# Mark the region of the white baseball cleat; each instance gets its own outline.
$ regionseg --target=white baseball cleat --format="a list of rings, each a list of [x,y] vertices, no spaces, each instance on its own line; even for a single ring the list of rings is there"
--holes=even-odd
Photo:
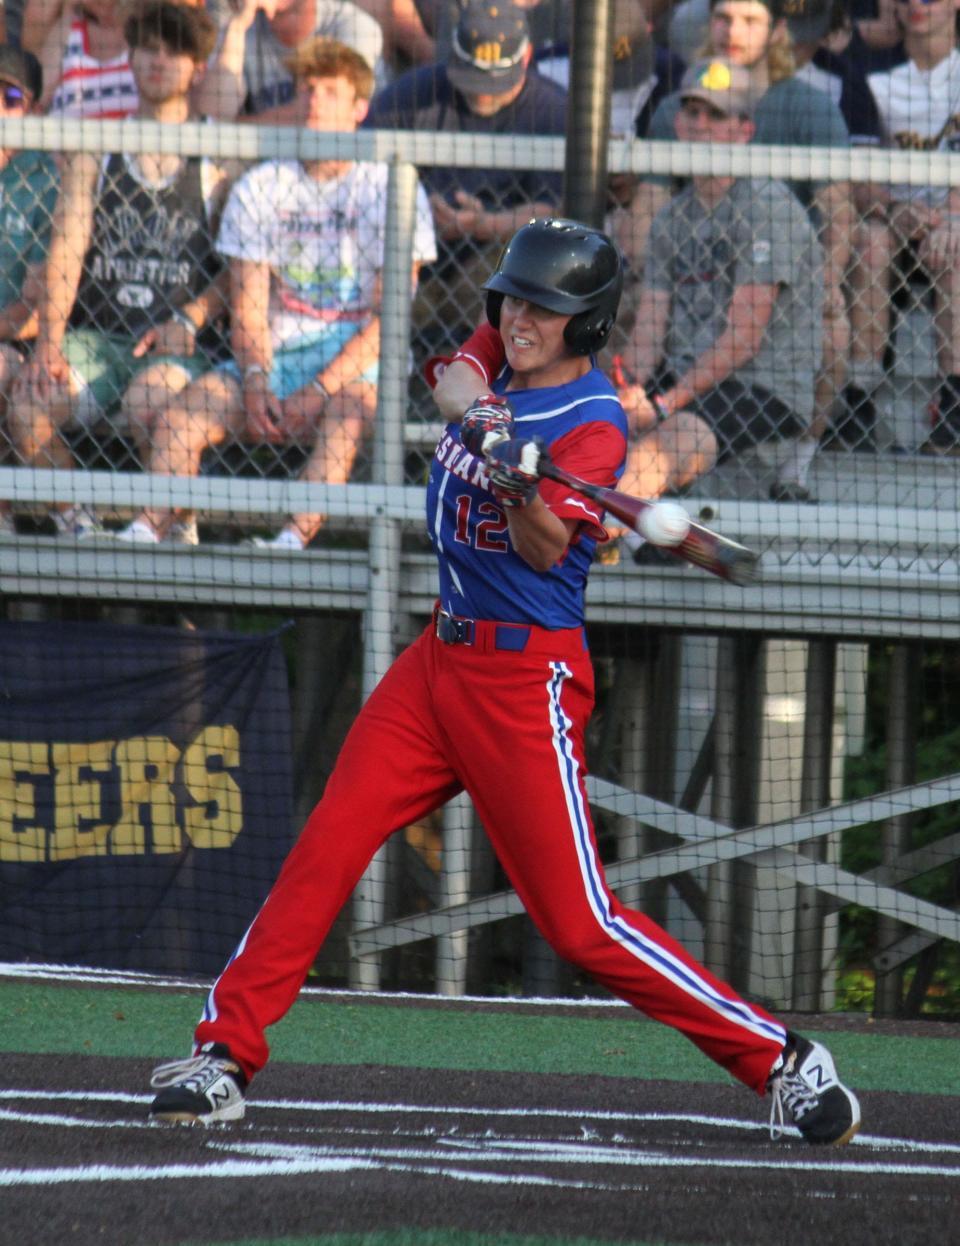
[[[788,1032],[787,1044],[768,1081],[768,1090],[773,1098],[770,1120],[770,1134],[774,1141],[783,1135],[785,1121],[793,1123],[807,1142],[814,1145],[844,1145],[859,1131],[861,1121],[859,1103],[854,1094],[839,1081],[831,1054],[822,1044]]]
[[[159,1091],[150,1108],[150,1119],[167,1122],[208,1125],[243,1119],[245,1109],[244,1090],[247,1082],[239,1067],[230,1059],[228,1049],[220,1044],[208,1043],[197,1057],[167,1063],[156,1067],[151,1078],[151,1086]]]

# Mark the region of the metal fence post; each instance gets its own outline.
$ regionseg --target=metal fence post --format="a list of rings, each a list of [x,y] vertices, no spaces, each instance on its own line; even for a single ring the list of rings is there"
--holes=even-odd
[[[891,653],[886,724],[887,753],[886,786],[894,788],[912,783],[915,775],[920,673],[920,649],[916,644],[902,643],[894,646]],[[912,819],[909,815],[888,818],[881,827],[881,864],[893,866],[909,847]],[[876,978],[874,1010],[876,1016],[897,1016],[901,1010],[903,971],[899,966]],[[893,917],[880,914],[877,926],[877,945],[881,950],[896,942],[905,933],[905,927]]]
[[[836,641],[820,639],[809,642],[805,688],[804,727],[800,801],[800,813],[824,807],[830,803],[836,661]],[[800,884],[796,890],[792,1007],[796,1010],[812,1011],[821,1008],[823,990],[823,925],[826,909],[817,889]],[[803,854],[818,860],[826,860],[827,842],[823,838],[801,845]]]
[[[407,400],[407,375],[410,337],[411,279],[416,207],[417,174],[414,165],[397,160],[390,164],[384,256],[378,400],[373,453],[373,482],[395,486],[403,483],[403,433]],[[363,697],[367,698],[391,664],[394,654],[401,529],[399,521],[381,516],[371,524],[369,543],[369,584],[364,619]],[[387,912],[390,851],[386,845],[376,855],[353,895],[353,922],[358,928],[384,921]],[[349,982],[356,989],[377,989],[380,984],[380,958],[352,959]]]
[[[763,636],[742,633],[721,637],[718,648],[715,753],[711,806],[712,817],[735,829],[755,823],[759,772],[765,646]],[[754,866],[735,860],[710,867],[708,874],[705,932],[705,959],[709,968],[739,989],[745,989],[749,974]]]
[[[472,804],[464,792],[446,804],[443,813],[443,830],[440,904],[442,908],[469,900],[472,860],[472,845],[474,833],[474,813]],[[463,930],[439,936],[436,941],[435,960],[436,992],[441,995],[456,996],[464,994],[466,989],[469,945],[469,930]]]

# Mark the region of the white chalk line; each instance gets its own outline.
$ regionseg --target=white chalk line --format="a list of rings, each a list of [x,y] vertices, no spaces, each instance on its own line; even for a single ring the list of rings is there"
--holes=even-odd
[[[520,1161],[559,1164],[599,1164],[625,1167],[736,1168],[798,1171],[800,1166],[794,1154],[784,1160],[735,1157],[687,1157],[665,1154],[653,1149],[622,1149],[610,1146],[537,1139],[488,1139],[446,1138],[439,1147],[419,1150],[385,1146],[364,1148],[364,1155],[389,1160],[437,1160],[448,1158],[448,1150],[471,1151],[471,1158],[481,1162]],[[854,1173],[906,1173],[960,1177],[960,1166],[896,1164],[885,1161],[857,1161],[845,1163],[834,1160],[803,1160],[802,1170]],[[310,1154],[325,1156],[342,1153],[342,1149],[328,1146],[306,1148],[301,1144],[266,1143],[258,1141],[234,1143],[218,1139],[212,1142],[213,1149],[222,1149],[260,1156],[305,1158]]]
[[[652,1150],[620,1150],[604,1146],[572,1146],[537,1140],[501,1140],[485,1145],[474,1143],[476,1154],[470,1157],[485,1162],[533,1162],[555,1164],[594,1164],[637,1168],[704,1168],[741,1169],[798,1172],[801,1167],[795,1156],[782,1160],[735,1157],[687,1157],[665,1154]],[[802,1165],[803,1171],[874,1175],[920,1175],[960,1178],[960,1166],[916,1165],[878,1161],[844,1163],[833,1160],[805,1160]],[[389,1161],[440,1160],[448,1157],[442,1148],[422,1149],[374,1147],[365,1149],[364,1155]],[[263,1144],[256,1142],[234,1144],[216,1141],[213,1148],[260,1155]],[[305,1148],[294,1146],[289,1148],[305,1160],[307,1152],[323,1157],[341,1153],[338,1147]],[[285,1149],[282,1144],[265,1144],[272,1154],[277,1155]],[[457,1146],[457,1140],[450,1138],[449,1146]]]
[[[365,1170],[399,1172],[508,1185],[546,1185],[568,1189],[627,1189],[621,1182],[583,1180],[519,1170],[533,1167],[603,1167],[609,1170],[713,1169],[826,1173],[870,1177],[879,1175],[955,1179],[960,1177],[960,1166],[859,1157],[854,1149],[818,1160],[791,1148],[782,1159],[732,1156],[687,1156],[635,1144],[619,1137],[607,1142],[588,1136],[588,1123],[673,1123],[744,1130],[766,1128],[758,1122],[695,1113],[617,1112],[551,1108],[508,1107],[459,1109],[448,1105],[296,1100],[257,1100],[255,1106],[331,1115],[480,1116],[490,1118],[576,1120],[583,1136],[566,1138],[508,1137],[487,1129],[476,1135],[461,1132],[440,1138],[420,1132],[418,1145],[389,1144],[379,1133],[380,1145],[344,1141],[343,1145],[291,1143],[229,1136],[230,1127],[209,1131],[204,1140],[210,1150],[230,1152],[231,1159],[193,1164],[131,1165],[101,1164],[0,1170],[0,1188],[7,1187],[181,1179],[218,1179],[321,1174]],[[0,1107],[0,1119],[55,1128],[163,1128],[145,1118],[99,1120],[65,1113],[29,1111]],[[4,1088],[0,1100],[75,1103],[79,1101],[139,1105],[149,1103],[150,1095],[97,1091],[56,1091]],[[853,1140],[858,1147],[879,1150],[897,1149],[918,1154],[958,1154],[960,1145],[863,1135]]]
[[[622,1123],[677,1123],[727,1129],[767,1131],[768,1122],[704,1114],[672,1112],[636,1112],[584,1109],[555,1108],[460,1106],[388,1102],[286,1099],[258,1099],[247,1105],[255,1111],[260,1108],[341,1115],[346,1114],[501,1117],[522,1119],[534,1118]],[[90,1101],[146,1106],[152,1101],[152,1095],[123,1092],[22,1089],[0,1089],[0,1100],[85,1102]],[[852,1141],[852,1146],[920,1153],[960,1154],[960,1143],[938,1142],[859,1133]],[[118,1124],[156,1128],[155,1124],[145,1119],[139,1122],[123,1121]],[[20,1114],[0,1111],[7,1119],[21,1119]],[[89,1118],[71,1118],[82,1124],[91,1124]]]
[[[338,1173],[361,1170],[402,1172],[508,1185],[531,1184],[583,1189],[626,1188],[620,1183],[576,1180],[510,1171],[502,1172],[452,1167],[443,1152],[372,1149],[363,1154],[345,1154],[332,1148],[285,1158],[275,1155],[263,1160],[231,1160],[192,1165],[178,1164],[157,1166],[85,1165],[72,1168],[0,1169],[0,1188],[181,1179],[222,1179]],[[713,1169],[798,1172],[799,1165],[793,1160],[781,1161],[727,1158],[705,1159],[662,1155],[654,1152],[617,1153],[618,1166],[639,1169]],[[803,1171],[860,1176],[896,1175],[959,1178],[960,1169],[940,1166],[875,1163],[843,1164],[813,1161],[802,1164]],[[527,1160],[554,1165],[565,1161],[552,1147]],[[608,1151],[595,1157],[588,1152],[570,1163],[611,1165]],[[517,1154],[490,1154],[485,1162],[518,1164]],[[212,1143],[213,1149],[247,1151],[256,1145]]]
[[[134,970],[106,970],[83,966],[0,962],[0,979],[6,978],[33,981],[87,982],[107,985],[182,991],[186,989],[206,994],[213,983],[213,979],[182,978]],[[300,996],[345,999],[392,1001],[412,1001],[431,1007],[466,1003],[524,1007],[548,1007],[629,1009],[629,1004],[617,998],[521,997],[480,996],[461,994],[454,996],[401,991],[374,991],[305,986],[301,989]]]

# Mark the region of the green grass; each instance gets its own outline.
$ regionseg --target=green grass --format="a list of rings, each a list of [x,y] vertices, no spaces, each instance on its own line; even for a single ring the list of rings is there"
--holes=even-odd
[[[674,1031],[628,1012],[603,1018],[479,1009],[468,1011],[437,1005],[401,1006],[372,1002],[345,1002],[308,997],[301,1000],[271,1032],[274,1061],[285,1062],[575,1074],[698,1082],[727,1081],[729,1076]],[[186,1053],[203,997],[171,991],[87,988],[18,981],[0,984],[0,1051],[30,1053],[71,1053],[156,1059],[173,1058]],[[960,1095],[960,1071],[955,1040],[935,1036],[893,1037],[872,1032],[865,1018],[862,1032],[834,1032],[824,1036],[846,1081],[858,1089]]]

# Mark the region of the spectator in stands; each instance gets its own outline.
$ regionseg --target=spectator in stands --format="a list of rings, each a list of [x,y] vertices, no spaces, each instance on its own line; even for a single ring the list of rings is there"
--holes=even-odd
[[[35,302],[39,294],[52,217],[57,195],[56,165],[50,156],[40,152],[0,149],[0,417],[5,412],[7,395],[27,355],[36,332]],[[42,94],[42,74],[37,58],[9,45],[0,45],[0,117],[17,118],[29,113]],[[0,534],[15,532],[10,502],[0,502]]]
[[[794,77],[791,38],[778,0],[714,0],[710,13],[708,55],[716,55],[749,70],[753,89],[758,95],[753,118],[756,143],[797,146],[847,146],[848,131],[837,105],[827,94]],[[828,182],[814,185],[792,182],[791,187],[809,210],[825,250],[825,277],[823,374],[818,378],[816,418],[782,463],[770,494],[783,500],[808,498],[807,475],[838,386],[838,374],[845,365],[849,331],[843,285],[847,270],[855,216],[851,188],[848,182]],[[616,223],[615,237],[633,263],[641,263],[653,214],[669,199],[669,188],[664,179],[645,179],[627,214]],[[649,138],[672,139],[680,99],[677,94],[664,100],[651,121]]]
[[[365,124],[370,128],[437,131],[459,135],[559,135],[566,131],[566,93],[531,69],[532,47],[525,13],[510,1],[472,0],[462,11],[448,58],[410,71],[376,94]],[[467,333],[482,317],[481,283],[495,265],[501,248],[523,223],[557,210],[563,186],[559,174],[507,170],[422,166],[418,172],[429,195],[439,241],[439,262],[424,277],[414,305],[414,324],[427,345],[438,348]]]
[[[900,36],[896,13],[898,0],[837,0],[836,8],[841,10],[855,42],[859,58],[867,60],[874,68],[873,52],[883,52],[899,42]],[[710,0],[682,0],[672,8],[669,19],[667,41],[673,52],[682,59],[694,57],[705,47],[708,37]],[[795,15],[799,23],[806,21],[804,0],[790,0],[783,6],[793,33],[795,29]],[[803,35],[794,32],[795,41],[803,42]]]
[[[349,0],[230,0],[231,11],[198,92],[197,103],[201,113],[223,120],[254,118],[258,123],[306,125],[304,93],[298,92],[287,66],[288,56],[308,38],[321,37],[336,40],[356,49],[376,76],[383,76],[383,33],[376,19]]]
[[[52,6],[45,0],[29,0],[26,17],[33,26],[38,8],[45,18],[52,19],[43,42],[36,49],[42,65],[45,88],[40,107],[53,115],[90,119],[122,118],[136,112],[137,92],[131,69],[124,28],[132,6],[130,0],[85,0],[82,5],[71,0]]]
[[[206,160],[178,156],[76,153],[65,164],[53,225],[44,285],[38,304],[39,331],[32,357],[20,372],[7,413],[13,442],[23,462],[36,466],[72,467],[73,457],[63,434],[72,426],[92,427],[121,408],[135,436],[161,395],[181,388],[210,365],[197,346],[198,331],[223,311],[223,282],[214,244],[216,205],[226,193],[227,173]],[[139,99],[137,117],[175,125],[190,119],[189,87],[209,53],[215,37],[214,24],[201,9],[165,2],[151,4],[129,19],[125,27]],[[98,531],[97,517],[87,510],[71,507],[53,514],[56,531],[81,537]]]
[[[875,184],[857,188],[862,218],[853,277],[854,296],[851,385],[847,392],[849,418],[839,437],[848,444],[871,444],[875,414],[872,396],[883,375],[883,358],[891,331],[891,296],[896,287],[918,280],[929,284],[932,294],[942,382],[935,408],[930,438],[922,448],[934,453],[955,452],[960,446],[960,192],[954,188]],[[885,144],[898,150],[960,151],[960,51],[957,46],[957,8],[953,0],[901,0],[898,9],[903,29],[902,48],[889,69],[870,73],[867,81],[880,114]]]
[[[678,87],[685,67],[682,61],[652,39],[646,0],[613,0],[613,66],[610,127],[611,136],[645,135],[651,118],[660,100]],[[514,0],[526,14],[532,48],[532,65],[541,76],[555,82],[565,91],[569,89],[571,66],[571,42],[573,0]],[[453,46],[453,32],[463,6],[460,0],[439,1],[432,6],[431,19],[437,26],[437,44],[445,56],[449,56]],[[617,175],[610,178],[613,199],[630,198],[637,178]]]
[[[125,23],[136,7],[135,0],[26,0],[22,36],[23,46],[37,54],[41,61],[46,89],[40,109],[56,115],[87,119],[115,119],[133,115],[137,105],[137,93],[129,62],[129,51],[124,36]],[[184,4],[203,8],[203,0],[178,0]],[[211,8],[227,0],[213,0]]]
[[[569,81],[569,62],[572,28],[573,0],[513,0],[516,7],[523,10],[526,16],[534,63],[539,65],[540,60],[562,60],[565,64],[541,71],[567,89]],[[426,28],[435,39],[438,59],[446,59],[452,50],[454,33],[463,9],[470,0],[416,0]],[[615,9],[614,24],[621,28],[635,24],[628,10],[638,10],[646,30],[648,26],[642,0],[614,0]]]
[[[613,63],[611,113],[611,136],[645,135],[650,120],[661,99],[679,86],[685,66],[672,52],[653,40],[648,12],[649,0],[613,0]],[[517,7],[525,10],[532,48],[532,63],[541,76],[550,79],[567,91],[570,83],[573,0],[515,0]],[[460,0],[439,1],[432,8],[432,20],[437,23],[437,44],[445,56],[451,52],[453,31],[463,6]]]
[[[303,478],[337,484],[347,482],[359,447],[375,416],[380,338],[379,300],[385,241],[387,164],[321,161],[305,163],[290,160],[261,163],[239,179],[228,200],[217,246],[230,262],[231,326],[234,361],[198,379],[153,420],[150,469],[163,474],[197,474],[204,449],[229,439],[312,447]],[[299,106],[311,130],[341,132],[353,131],[364,116],[373,87],[373,73],[358,52],[335,41],[312,38],[286,60],[296,85]],[[323,525],[321,514],[294,515],[271,544],[283,548],[302,549]],[[171,514],[147,509],[120,535],[129,540],[157,541],[170,529]],[[432,223],[424,192],[420,191],[414,267],[436,255]]]
[[[757,143],[804,146],[846,146],[849,134],[836,104],[825,94],[794,77],[795,64],[787,23],[780,13],[778,0],[712,0],[703,56],[718,56],[749,69],[758,98],[754,115]],[[671,198],[668,178],[650,178],[640,185],[647,193],[632,202],[630,218],[619,223],[618,238],[627,255],[642,257],[652,218]],[[648,137],[672,141],[679,98],[676,92],[660,104],[651,121]],[[849,193],[829,184],[820,188],[820,212],[829,225],[840,206],[849,204]],[[807,184],[794,187],[807,205],[814,199],[814,190]]]
[[[754,444],[798,435],[813,418],[814,382],[821,358],[823,285],[821,248],[807,215],[782,181],[697,175],[653,221],[639,306],[628,357],[634,381],[618,390],[635,436],[624,477],[626,489],[651,498],[689,483],[713,464]],[[674,125],[679,141],[698,143],[747,143],[754,135],[755,79],[743,66],[715,57],[695,65],[683,79]]]
[[[846,0],[791,0],[787,26],[793,45],[796,79],[824,92],[837,104],[846,123],[851,145],[875,144],[880,138],[879,114],[867,84],[865,73],[857,58],[847,55],[841,50],[850,34],[850,21],[846,9]]]

